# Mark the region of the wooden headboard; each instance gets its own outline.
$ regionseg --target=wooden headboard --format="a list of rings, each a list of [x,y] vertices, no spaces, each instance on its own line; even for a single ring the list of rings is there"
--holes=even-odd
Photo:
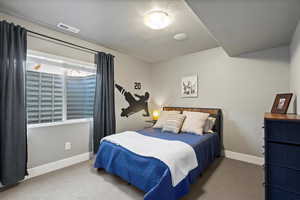
[[[200,108],[182,107],[163,107],[163,110],[168,111],[179,111],[182,113],[183,111],[200,112],[209,113],[210,115],[211,116],[216,118],[215,127],[214,126],[214,131],[220,135],[220,139],[221,139],[223,132],[223,121],[222,110],[217,108]]]

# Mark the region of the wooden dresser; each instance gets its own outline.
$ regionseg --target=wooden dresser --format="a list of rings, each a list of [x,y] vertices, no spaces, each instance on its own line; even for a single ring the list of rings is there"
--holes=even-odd
[[[266,200],[300,200],[300,115],[284,114],[266,114],[265,116],[265,164],[265,188]]]

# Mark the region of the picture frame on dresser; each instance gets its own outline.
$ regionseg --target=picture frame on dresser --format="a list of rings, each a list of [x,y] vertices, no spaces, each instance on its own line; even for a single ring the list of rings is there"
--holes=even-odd
[[[288,110],[289,106],[290,103],[293,95],[293,93],[286,93],[282,94],[277,94],[274,101],[272,108],[271,113],[282,114],[286,114]]]

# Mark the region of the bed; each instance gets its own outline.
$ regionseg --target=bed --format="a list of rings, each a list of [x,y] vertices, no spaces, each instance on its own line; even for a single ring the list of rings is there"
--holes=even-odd
[[[104,169],[109,173],[115,174],[136,187],[145,192],[144,200],[175,200],[181,198],[189,192],[190,185],[194,182],[215,159],[220,156],[221,147],[222,125],[222,112],[220,109],[198,108],[170,107],[164,107],[163,110],[170,111],[174,110],[182,112],[182,111],[205,112],[216,118],[216,122],[212,133],[208,133],[203,135],[198,135],[191,133],[176,134],[168,132],[162,132],[161,129],[153,128],[149,128],[137,131],[138,135],[145,136],[140,138],[143,138],[156,141],[158,139],[163,142],[172,142],[172,141],[187,145],[194,150],[197,164],[197,166],[191,170],[174,185],[174,173],[170,166],[155,157],[137,154],[125,147],[112,142],[108,140],[103,140],[100,145],[99,149],[96,156],[94,167],[98,169]],[[141,148],[143,144],[139,144]]]

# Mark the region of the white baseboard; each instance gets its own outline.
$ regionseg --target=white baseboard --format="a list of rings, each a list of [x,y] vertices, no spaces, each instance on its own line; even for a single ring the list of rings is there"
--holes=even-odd
[[[81,154],[68,158],[53,162],[49,163],[43,165],[28,169],[29,176],[26,177],[26,179],[28,179],[45,174],[56,170],[71,166],[72,165],[89,160],[90,158],[90,154],[88,151],[87,153]]]
[[[264,163],[264,158],[256,156],[240,153],[226,150],[225,150],[224,151],[224,155],[227,159],[228,158],[241,161],[254,164],[257,165],[263,165]]]
[[[82,154],[78,155],[68,158],[53,162],[39,166],[32,168],[28,169],[29,176],[25,178],[28,179],[48,173],[54,171],[67,167],[71,166],[75,164],[89,160],[91,158],[91,154],[89,152]],[[222,154],[227,158],[228,158],[241,161],[258,165],[263,165],[264,163],[264,158],[246,154],[234,152],[233,151],[225,150]]]

